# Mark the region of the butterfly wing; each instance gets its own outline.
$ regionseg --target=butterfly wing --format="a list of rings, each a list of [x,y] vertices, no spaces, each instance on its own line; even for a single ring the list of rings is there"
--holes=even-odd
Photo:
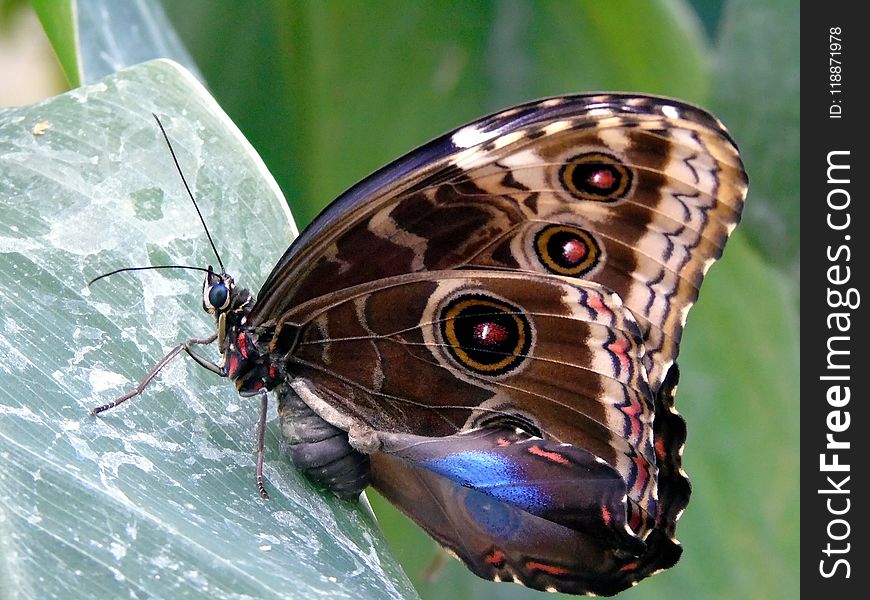
[[[288,250],[265,283],[249,316],[252,330],[269,342],[269,356],[278,357],[296,404],[279,407],[286,424],[293,410],[327,426],[295,429],[297,453],[327,481],[348,465],[370,464],[371,482],[481,577],[516,580],[538,589],[611,594],[675,563],[681,552],[673,532],[691,491],[681,466],[685,424],[673,408],[679,342],[687,314],[709,266],[718,258],[741,213],[748,183],[736,147],[720,122],[698,108],[664,98],[611,94],[561,97],[521,105],[475,121],[417,149],[350,189],[320,215]],[[351,495],[369,474],[364,467],[344,490]],[[316,448],[331,445],[329,466]]]
[[[498,581],[516,581],[537,590],[612,595],[661,570],[674,566],[683,550],[673,537],[676,524],[688,501],[691,488],[681,469],[681,454],[685,436],[685,423],[673,409],[673,397],[678,377],[675,367],[667,376],[656,401],[655,433],[658,464],[658,514],[654,525],[642,543],[626,519],[632,509],[622,475],[583,449],[529,437],[521,432],[491,429],[439,438],[392,434],[381,434],[381,450],[371,455],[374,486],[479,576]]]
[[[580,448],[525,437],[515,432],[489,430],[434,439],[385,434],[383,450],[372,455],[374,486],[480,577],[498,581],[514,581],[537,590],[582,594],[612,595],[630,586],[638,580],[676,563],[683,549],[665,532],[667,525],[652,529],[643,542],[625,520],[632,507],[626,503],[625,482],[616,471]]]
[[[414,274],[373,282],[311,301],[291,311],[277,327],[275,339],[293,339],[293,350],[286,354],[286,369],[294,376],[294,388],[315,387],[316,394],[306,394],[310,405],[315,395],[327,398],[332,411],[345,415],[345,421],[332,423],[353,435],[355,429],[443,436],[488,426],[522,427],[561,443],[579,443],[611,464],[624,463],[627,474],[631,457],[643,457],[649,464],[655,462],[652,440],[653,401],[640,360],[644,350],[636,323],[613,294],[595,283],[543,275],[485,271],[440,271]],[[294,336],[284,335],[287,327],[296,332]]]
[[[653,432],[660,421],[642,362],[644,349],[639,327],[617,296],[598,284],[554,275],[485,270],[450,270],[418,273],[375,281],[309,301],[289,311],[277,325],[275,340],[292,340],[293,349],[275,348],[286,357],[294,391],[322,418],[349,435],[350,445],[371,458],[371,483],[479,574],[492,579],[515,579],[538,589],[611,593],[677,560],[680,550],[672,529],[688,497],[688,486],[667,496],[668,506],[659,503],[657,452],[665,449],[670,471],[685,482],[679,464],[683,437],[672,435],[655,445]],[[656,542],[656,557],[650,556],[646,539]]]
[[[737,150],[721,123],[698,108],[669,99],[622,95],[563,96],[518,106],[466,125],[412,152],[350,189],[319,216],[288,250],[265,283],[251,317],[253,324],[265,323],[305,301],[351,286],[405,273],[462,268],[494,268],[552,273],[599,282],[617,293],[639,321],[647,350],[644,362],[654,391],[675,359],[686,314],[711,263],[720,256],[727,237],[739,221],[748,183]]]

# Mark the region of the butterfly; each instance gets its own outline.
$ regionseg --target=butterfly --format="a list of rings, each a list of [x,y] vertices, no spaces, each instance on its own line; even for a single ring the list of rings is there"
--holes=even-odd
[[[185,350],[201,365],[233,381],[242,396],[260,396],[257,483],[263,497],[262,459],[267,391],[273,392],[292,461],[317,483],[350,500],[371,484],[479,577],[565,593],[612,595],[676,563],[682,552],[674,529],[690,498],[690,485],[681,465],[687,426],[674,407],[680,336],[704,277],[739,221],[749,183],[736,146],[722,124],[704,110],[673,99],[633,94],[565,95],[522,104],[476,120],[423,145],[356,184],[327,207],[287,249],[255,297],[221,269],[206,268],[201,305],[216,318],[217,334],[178,345],[132,393],[93,410],[100,413],[141,392],[164,363]],[[215,364],[193,349],[216,341],[221,360]]]

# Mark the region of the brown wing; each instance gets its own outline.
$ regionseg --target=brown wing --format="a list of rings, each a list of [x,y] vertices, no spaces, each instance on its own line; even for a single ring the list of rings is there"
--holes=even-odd
[[[599,282],[617,293],[639,322],[647,353],[643,359],[654,391],[675,359],[687,312],[695,300],[705,272],[721,253],[728,236],[739,220],[748,183],[736,147],[720,122],[700,109],[669,99],[628,95],[562,96],[519,106],[466,125],[401,158],[345,193],[304,232],[280,261],[262,289],[251,317],[255,325],[276,319],[300,303],[360,284],[405,273],[482,267],[554,273]]]
[[[363,452],[377,450],[366,441],[379,432],[404,433],[435,438],[483,428],[520,429],[553,442],[574,445],[602,459],[622,475],[631,501],[638,509],[634,526],[643,531],[656,513],[656,461],[652,435],[654,404],[642,364],[643,344],[636,323],[614,294],[597,284],[548,274],[452,270],[413,274],[378,281],[310,301],[285,314],[274,339],[294,339],[292,352],[286,356],[286,370],[292,377],[291,386],[317,414],[349,434],[352,445]]]

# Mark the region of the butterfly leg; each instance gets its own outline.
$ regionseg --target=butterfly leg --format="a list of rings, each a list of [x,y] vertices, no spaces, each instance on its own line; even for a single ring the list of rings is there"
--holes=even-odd
[[[269,495],[264,485],[263,480],[264,447],[266,416],[268,405],[268,399],[265,389],[260,395],[260,412],[257,429],[257,449],[256,472],[256,482],[258,491],[263,499],[268,499]]]
[[[197,339],[192,339],[187,341],[181,345],[186,353],[198,364],[204,368],[222,377],[226,377],[226,371],[214,362],[194,352],[191,347],[193,344],[204,345],[212,344],[217,338],[216,334],[207,338]]]
[[[183,351],[187,352],[198,364],[217,374],[222,374],[221,367],[191,351],[193,345],[207,345],[213,343],[218,336],[215,334],[205,338],[194,338],[187,340],[175,347],[163,357],[158,362],[146,375],[133,390],[103,405],[91,409],[91,414],[95,415],[110,409],[114,408],[133,397],[140,395],[161,370],[167,364]]]

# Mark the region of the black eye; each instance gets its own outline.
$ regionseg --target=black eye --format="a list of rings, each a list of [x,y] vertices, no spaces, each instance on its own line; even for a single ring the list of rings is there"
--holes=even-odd
[[[224,283],[218,283],[210,288],[208,295],[209,302],[212,307],[218,309],[224,308],[227,303],[229,293],[227,287]]]

